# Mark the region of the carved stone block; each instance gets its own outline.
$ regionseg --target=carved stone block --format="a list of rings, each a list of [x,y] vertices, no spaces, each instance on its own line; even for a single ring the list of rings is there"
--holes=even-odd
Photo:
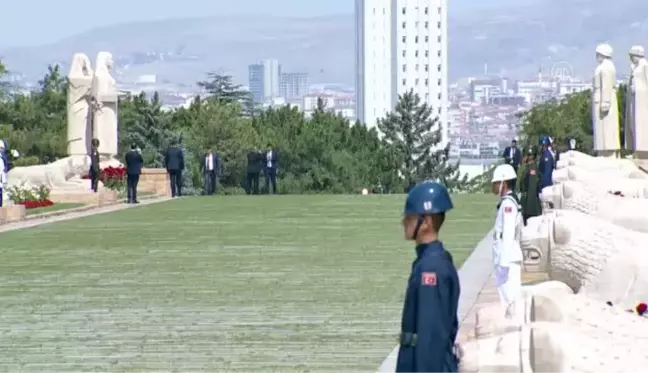
[[[648,199],[643,198],[639,199],[625,196],[614,195],[601,189],[591,188],[583,183],[570,180],[544,189],[540,197],[544,205],[550,203],[555,209],[573,210],[601,218],[619,226],[641,232],[648,233]]]
[[[554,212],[530,219],[522,231],[521,248],[525,251],[532,251],[539,255],[541,264],[545,265],[550,279],[563,282],[572,288],[575,292],[587,295],[602,302],[611,301],[616,304],[629,308],[634,306],[636,302],[648,299],[648,257],[645,252],[645,244],[648,240],[648,234],[619,227],[599,218],[576,211],[556,210]]]

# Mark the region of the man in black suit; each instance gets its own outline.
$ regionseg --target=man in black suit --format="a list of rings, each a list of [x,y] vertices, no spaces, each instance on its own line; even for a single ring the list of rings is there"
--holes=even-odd
[[[202,167],[204,178],[204,195],[211,195],[215,194],[216,190],[216,186],[218,182],[218,178],[220,167],[220,160],[217,154],[213,152],[210,148],[207,153],[203,158]]]
[[[184,161],[184,155],[182,149],[175,143],[167,149],[165,156],[165,165],[169,178],[172,197],[178,197],[182,195],[181,191],[182,185],[182,172],[185,166]]]
[[[522,155],[520,150],[517,146],[517,140],[513,139],[510,146],[505,148],[503,155],[506,164],[510,164],[517,173],[522,160]],[[514,191],[517,181],[518,180],[514,179],[509,181],[509,190]]]
[[[97,194],[98,188],[98,183],[100,175],[100,156],[98,150],[100,143],[98,139],[94,138],[91,142],[90,163],[89,175],[91,182],[91,190]]]
[[[136,145],[132,144],[130,151],[126,152],[125,159],[127,175],[127,193],[128,199],[127,203],[138,204],[139,202],[137,199],[137,187],[143,165],[143,159],[139,150]]]
[[[263,167],[263,155],[256,149],[252,149],[247,155],[247,170],[245,188],[246,186],[246,192],[248,195],[253,194],[259,194],[259,180],[261,171]]]
[[[279,159],[277,151],[273,149],[271,145],[268,145],[267,151],[265,153],[264,157],[265,169],[265,173],[266,189],[269,194],[276,194],[277,192],[276,182],[278,162]]]

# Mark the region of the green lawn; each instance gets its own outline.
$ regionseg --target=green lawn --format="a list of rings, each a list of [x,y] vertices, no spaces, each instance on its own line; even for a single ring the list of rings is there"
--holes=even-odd
[[[0,371],[57,372],[85,371],[272,372],[374,371],[395,344],[399,329],[402,295],[413,255],[412,245],[403,241],[399,224],[404,196],[246,196],[187,198],[23,230],[0,234]],[[491,226],[495,210],[495,197],[463,195],[454,197],[456,209],[449,215],[443,237],[459,265]]]
[[[81,203],[57,203],[51,206],[29,209],[25,210],[25,215],[33,215],[52,212],[57,211],[65,210],[85,206]]]

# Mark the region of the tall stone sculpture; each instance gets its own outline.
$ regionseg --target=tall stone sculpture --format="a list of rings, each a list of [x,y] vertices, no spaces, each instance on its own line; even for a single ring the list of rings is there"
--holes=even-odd
[[[67,137],[68,145],[67,152],[69,156],[85,155],[89,154],[92,135],[92,109],[91,105],[92,97],[92,93],[93,73],[89,58],[84,54],[78,53],[74,55],[70,71],[68,77],[69,86],[67,100]]]
[[[99,151],[102,158],[112,158],[116,156],[118,152],[118,91],[116,85],[116,81],[111,74],[111,70],[113,66],[113,58],[111,53],[107,52],[99,52],[96,62],[93,84],[94,109],[93,124],[93,137],[99,139],[100,143]]]
[[[619,121],[618,116],[618,108],[616,92],[616,70],[611,58],[612,58],[613,48],[607,44],[599,44],[596,49],[596,56],[598,64],[596,68],[593,81],[592,98],[592,116],[594,140],[594,149],[599,156],[608,157],[618,157],[620,146]]]
[[[625,137],[625,145],[626,149],[634,153],[635,157],[641,159],[648,159],[648,62],[645,58],[644,48],[640,46],[633,46],[629,53],[631,64],[631,72],[627,88],[624,129]]]

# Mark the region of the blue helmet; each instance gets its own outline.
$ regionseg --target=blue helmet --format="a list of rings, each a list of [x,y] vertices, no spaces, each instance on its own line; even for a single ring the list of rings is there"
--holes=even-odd
[[[436,182],[430,181],[424,181],[414,186],[408,194],[405,205],[404,212],[404,216],[414,216],[440,214],[451,210],[453,206],[451,199],[447,190],[444,186]]]
[[[550,142],[550,138],[547,136],[541,136],[540,139],[540,145],[548,145],[552,142]]]

